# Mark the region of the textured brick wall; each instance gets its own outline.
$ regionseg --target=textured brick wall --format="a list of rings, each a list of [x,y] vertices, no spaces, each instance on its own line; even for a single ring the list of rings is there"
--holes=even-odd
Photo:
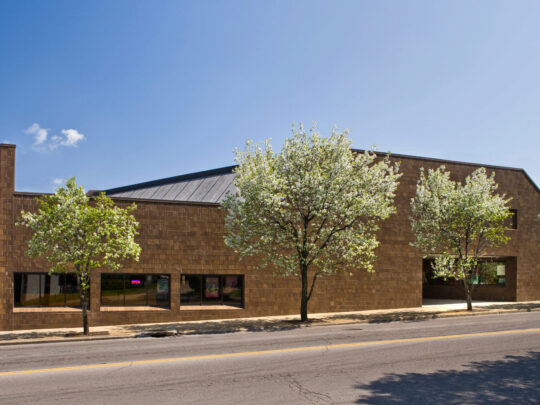
[[[11,279],[9,275],[10,261],[13,244],[13,213],[12,208],[14,188],[15,147],[11,145],[4,145],[0,147],[0,287],[2,291],[0,294],[0,329],[11,329],[11,319],[10,315],[11,309],[10,295],[12,286]]]
[[[216,205],[139,201],[136,215],[141,224],[138,240],[142,248],[140,263],[126,263],[123,273],[156,273],[171,274],[171,308],[167,310],[139,311],[100,311],[100,269],[92,273],[90,324],[95,325],[140,323],[259,316],[266,315],[295,314],[299,313],[299,280],[293,277],[273,277],[270,270],[253,270],[250,265],[254,259],[239,261],[236,255],[224,245],[224,214]],[[398,156],[403,173],[396,201],[398,212],[382,225],[378,235],[381,244],[377,251],[378,258],[375,274],[369,274],[360,269],[351,276],[340,274],[319,279],[309,306],[309,312],[330,312],[420,306],[422,298],[422,255],[409,244],[413,239],[409,224],[409,202],[414,193],[420,167],[438,167],[440,162]],[[31,236],[26,229],[14,228],[13,224],[21,209],[35,209],[34,196],[10,192],[4,185],[13,183],[13,172],[3,166],[5,148],[0,148],[0,198],[0,212],[1,218],[0,241],[3,253],[0,263],[0,329],[17,329],[77,326],[81,324],[80,313],[63,311],[53,312],[36,309],[32,312],[13,311],[13,292],[11,288],[13,273],[23,271],[45,271],[49,268],[43,260],[31,260],[25,254],[25,241]],[[490,252],[494,255],[516,257],[517,287],[517,300],[540,299],[540,251],[537,247],[540,223],[531,220],[540,209],[540,195],[521,171],[496,169],[496,179],[501,185],[501,191],[514,196],[513,207],[519,210],[519,230],[510,231],[513,239],[508,245]],[[192,310],[180,309],[179,290],[180,274],[245,274],[245,309],[217,310]],[[446,163],[447,168],[458,178],[463,178],[477,167]],[[127,204],[125,200],[117,199],[120,205]]]

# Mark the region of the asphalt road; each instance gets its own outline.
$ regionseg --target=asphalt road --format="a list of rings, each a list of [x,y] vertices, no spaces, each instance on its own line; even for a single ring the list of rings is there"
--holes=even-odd
[[[540,403],[540,312],[451,318],[418,321],[309,327],[267,332],[246,332],[227,334],[43,344],[0,347],[0,404],[299,404],[355,403],[374,404],[479,404],[486,403],[515,404]]]

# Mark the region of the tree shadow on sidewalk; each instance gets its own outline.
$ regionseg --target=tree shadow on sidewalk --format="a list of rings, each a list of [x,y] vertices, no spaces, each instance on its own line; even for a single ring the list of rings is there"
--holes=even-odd
[[[513,304],[494,304],[481,307],[483,309],[510,309],[525,310],[529,312],[535,309],[540,309],[540,303],[517,303]]]
[[[265,319],[223,320],[218,322],[212,321],[194,323],[175,323],[144,325],[127,325],[123,327],[124,330],[142,333],[156,331],[176,331],[177,334],[185,335],[198,334],[208,334],[231,333],[247,331],[248,332],[268,332],[294,330],[300,328],[312,326],[364,322],[371,323],[382,323],[398,321],[419,321],[437,318],[437,314],[406,312],[395,314],[373,314],[369,315],[349,314],[330,316],[323,319],[312,318],[307,322],[302,322],[298,319],[292,320],[276,319],[278,320]]]
[[[433,312],[431,313],[426,312],[426,313],[410,311],[411,312],[402,312],[364,315],[362,314],[354,314],[332,315],[328,316],[328,320],[360,322],[375,323],[385,323],[399,321],[420,321],[438,318],[438,313]]]
[[[163,332],[172,331],[182,335],[201,334],[211,334],[245,332],[265,332],[284,331],[313,326],[353,323],[383,323],[399,321],[409,321],[413,322],[434,319],[439,316],[435,313],[421,313],[413,311],[390,314],[371,314],[367,315],[357,314],[349,314],[331,315],[321,319],[313,318],[306,322],[302,322],[298,319],[290,319],[286,320],[280,319],[235,319],[216,321],[212,320],[194,323],[184,322],[160,324],[142,325],[126,325],[122,327],[126,331],[143,333],[155,331]]]
[[[0,342],[4,341],[19,340],[43,339],[50,338],[61,338],[80,337],[84,337],[81,326],[81,331],[62,331],[42,332],[38,330],[21,333],[22,332],[4,333],[0,334]],[[109,331],[91,331],[89,336],[104,336],[109,335]]]
[[[354,388],[368,392],[360,397],[356,402],[360,404],[507,404],[540,404],[540,352],[530,352],[525,356],[507,356],[503,359],[498,361],[486,361],[469,363],[468,369],[460,371],[454,370],[436,372],[428,374],[411,373],[403,374],[390,374],[368,384],[358,385]]]
[[[131,325],[122,327],[126,330],[136,332],[143,332],[156,330],[175,331],[179,334],[185,335],[198,334],[209,334],[230,333],[247,331],[252,332],[266,332],[292,330],[318,323],[316,320],[308,323],[302,323],[297,320],[224,320],[217,322],[213,321],[201,322],[195,324],[185,323],[141,325]]]

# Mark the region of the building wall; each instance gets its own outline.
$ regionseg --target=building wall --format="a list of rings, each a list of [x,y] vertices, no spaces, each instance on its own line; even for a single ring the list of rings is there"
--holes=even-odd
[[[121,272],[171,274],[171,309],[129,308],[100,308],[100,273],[107,270],[93,270],[91,285],[90,325],[143,323],[292,314],[298,314],[300,303],[299,295],[300,285],[298,278],[273,276],[270,269],[257,271],[251,267],[256,258],[240,260],[224,243],[224,213],[216,204],[152,201],[138,200],[135,214],[141,225],[137,240],[143,249],[139,263],[127,262]],[[377,251],[376,273],[370,274],[360,268],[352,276],[341,274],[324,277],[318,280],[309,307],[310,312],[334,312],[420,306],[422,299],[422,254],[410,245],[413,238],[409,223],[409,204],[414,192],[420,167],[438,167],[441,163],[433,160],[399,156],[392,159],[400,162],[403,175],[396,200],[397,214],[382,224],[378,236],[381,243]],[[71,309],[31,308],[13,308],[13,273],[47,271],[49,267],[44,260],[27,258],[26,242],[30,237],[28,230],[13,225],[21,210],[36,209],[35,194],[14,193],[14,147],[0,146],[0,305],[0,330],[81,326],[80,311]],[[500,184],[501,191],[513,196],[512,207],[518,209],[518,230],[508,231],[513,239],[507,246],[488,252],[494,256],[516,257],[516,279],[514,297],[520,300],[540,299],[540,248],[537,248],[540,223],[532,221],[540,209],[540,198],[537,190],[522,171],[507,169],[496,169],[496,179]],[[213,309],[180,307],[180,276],[182,274],[243,274],[245,278],[244,309]],[[478,166],[473,165],[446,163],[447,167],[456,178],[463,178]],[[132,201],[117,198],[116,203],[122,206]]]
[[[13,239],[13,213],[14,171],[15,146],[10,145],[0,146],[0,289],[0,329],[3,330],[10,328],[11,314],[11,302],[10,298],[11,290],[11,279],[9,271],[11,266],[10,259],[12,255]]]

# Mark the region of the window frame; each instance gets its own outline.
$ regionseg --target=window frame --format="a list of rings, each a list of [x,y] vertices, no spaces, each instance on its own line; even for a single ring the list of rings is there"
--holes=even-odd
[[[451,286],[449,287],[457,286],[462,284],[462,280],[457,280],[450,277],[446,279],[439,277],[432,277],[433,271],[431,264],[434,258],[423,259],[423,270],[422,274],[423,280],[423,286]],[[477,288],[491,287],[502,288],[506,287],[508,283],[508,275],[507,271],[508,267],[508,261],[504,258],[499,258],[481,259],[478,261],[479,267],[486,263],[504,264],[505,268],[505,283],[483,283],[481,275],[477,279],[473,279],[472,283]],[[424,272],[427,266],[427,274]],[[424,283],[424,277],[426,278]]]
[[[73,272],[61,272],[49,274],[48,272],[39,272],[34,271],[30,272],[13,272],[13,279],[12,283],[13,293],[13,308],[76,308],[81,309],[80,303],[76,306],[66,305],[67,303],[66,291],[67,275],[74,275],[77,281],[77,285],[79,294],[80,296],[80,285],[79,285],[77,273]],[[37,306],[23,305],[17,305],[15,298],[16,290],[16,277],[19,275],[23,276],[26,275],[36,275],[40,276],[39,279],[38,289],[39,293],[38,304]],[[53,276],[63,276],[62,294],[63,296],[63,305],[60,306],[56,305],[43,305],[44,297],[46,294],[45,287],[47,286],[46,277],[49,277],[49,296],[50,294],[50,278]],[[88,298],[90,301],[90,294],[88,294]],[[87,304],[91,304],[89,300]]]
[[[108,273],[104,272],[100,274],[100,307],[131,307],[135,308],[140,307],[150,307],[166,309],[171,309],[171,274],[163,273]],[[126,280],[134,276],[140,278],[148,276],[166,276],[168,281],[168,286],[167,299],[168,303],[166,306],[156,305],[149,304],[149,288],[144,287],[146,303],[145,305],[126,305]],[[114,276],[121,276],[122,280],[122,304],[118,305],[104,304],[103,301],[103,287],[102,289],[104,275],[107,276],[113,275]]]
[[[211,274],[203,273],[205,274],[191,273],[180,273],[180,306],[190,307],[209,306],[229,306],[237,308],[245,308],[245,274]],[[200,293],[198,303],[193,302],[185,303],[182,302],[182,277],[195,276],[199,277],[199,289]],[[238,305],[228,303],[224,303],[224,296],[223,292],[225,279],[227,277],[239,277],[241,281],[241,299]],[[209,301],[205,301],[203,297],[205,289],[206,289],[205,284],[206,277],[219,277],[219,292],[220,300],[215,302]]]
[[[479,266],[483,266],[485,264],[493,264],[497,267],[494,269],[496,273],[495,276],[498,282],[494,283],[490,283],[484,282],[485,278],[485,275],[479,274],[479,276],[473,280],[473,283],[476,287],[481,286],[492,286],[505,287],[507,283],[507,271],[506,273],[507,266],[507,262],[500,260],[490,260],[488,261],[483,261],[479,262]],[[498,265],[503,265],[505,274],[501,276],[497,274],[498,270]],[[500,277],[504,277],[504,283],[499,283]],[[479,273],[483,272],[479,269]]]

